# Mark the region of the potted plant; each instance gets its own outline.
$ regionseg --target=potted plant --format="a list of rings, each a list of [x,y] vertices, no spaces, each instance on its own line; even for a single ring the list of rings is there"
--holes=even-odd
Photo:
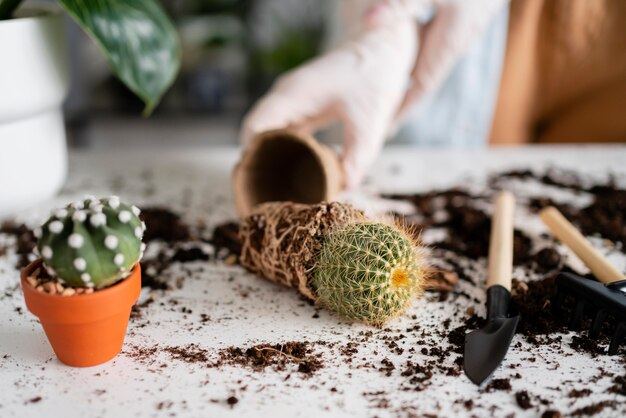
[[[427,264],[420,245],[411,232],[396,224],[376,221],[367,218],[363,212],[346,203],[334,202],[325,202],[314,204],[275,201],[262,203],[254,207],[251,213],[241,220],[239,235],[241,250],[239,261],[243,267],[270,280],[296,289],[307,299],[347,318],[375,326],[381,326],[386,322],[404,313],[406,309],[426,287],[432,288],[426,270]]]
[[[141,242],[146,227],[139,217],[139,209],[121,202],[117,196],[100,199],[89,197],[82,202],[75,202],[55,211],[43,225],[34,232],[38,239],[37,249],[41,257],[22,270],[21,284],[28,309],[39,319],[51,345],[60,361],[70,366],[83,367],[101,364],[115,357],[121,350],[132,306],[137,302],[141,289],[141,275],[139,263],[146,245]]]
[[[0,217],[10,214],[50,197],[59,189],[65,179],[67,160],[62,105],[69,86],[68,61],[68,50],[64,34],[63,15],[59,10],[21,6],[24,0],[0,0],[0,116]],[[180,64],[180,44],[174,26],[156,1],[117,0],[98,2],[88,2],[73,0],[58,0],[58,4],[82,27],[105,54],[116,76],[145,103],[145,115],[150,114],[175,78]],[[31,167],[45,167],[45,176],[38,170],[23,170],[19,168],[26,162]]]

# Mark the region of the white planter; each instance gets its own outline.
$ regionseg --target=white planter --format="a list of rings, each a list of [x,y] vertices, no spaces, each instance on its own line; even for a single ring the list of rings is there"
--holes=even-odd
[[[0,22],[0,219],[52,197],[62,187],[67,171],[67,156],[65,132],[61,107],[69,86],[68,54],[62,14],[47,14],[42,16],[18,18]]]

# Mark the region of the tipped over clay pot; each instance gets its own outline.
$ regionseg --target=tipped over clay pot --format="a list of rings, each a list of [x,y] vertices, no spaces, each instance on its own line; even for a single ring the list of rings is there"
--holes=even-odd
[[[343,176],[338,156],[332,149],[319,143],[312,136],[295,131],[285,130],[276,130],[263,133],[255,137],[242,156],[233,173],[233,185],[236,209],[240,216],[247,216],[255,206],[261,203],[273,201],[289,201],[310,204],[333,200],[342,188]]]

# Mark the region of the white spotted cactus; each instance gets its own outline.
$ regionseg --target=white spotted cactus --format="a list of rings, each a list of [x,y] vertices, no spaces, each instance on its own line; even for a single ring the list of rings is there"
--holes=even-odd
[[[35,232],[38,241],[37,248],[48,272],[65,284],[72,287],[94,287],[98,289],[111,285],[130,274],[134,266],[142,258],[145,245],[141,242],[146,225],[139,219],[139,208],[124,203],[116,196],[99,199],[88,197],[82,202],[75,202],[53,212],[52,216]]]
[[[322,305],[349,318],[374,325],[379,325],[403,312],[414,296],[421,292],[424,275],[422,258],[417,246],[408,235],[399,228],[386,224],[370,222],[358,222],[348,224],[329,234],[325,239],[313,273],[313,288]]]

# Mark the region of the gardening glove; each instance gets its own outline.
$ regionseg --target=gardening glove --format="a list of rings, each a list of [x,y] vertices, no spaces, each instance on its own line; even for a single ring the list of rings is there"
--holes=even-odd
[[[343,122],[345,135],[342,162],[346,188],[352,188],[358,184],[382,147],[385,138],[394,131],[413,105],[439,87],[471,42],[479,36],[499,9],[508,0],[478,0],[471,2],[460,0],[381,0],[374,3],[365,14],[365,32],[353,41],[281,77],[268,93],[245,118],[241,138],[244,144],[253,136],[265,130],[290,127],[307,131],[312,131],[339,120]],[[417,55],[418,44],[417,17],[434,8],[434,19],[419,29],[419,37],[423,39],[421,50]]]
[[[372,5],[366,12],[365,19],[368,27],[376,27],[390,25],[407,15],[421,16],[429,5],[434,13],[432,20],[420,27],[421,48],[411,75],[411,84],[403,99],[395,119],[394,131],[402,123],[411,108],[418,103],[421,99],[439,89],[453,68],[473,42],[481,35],[495,16],[509,0],[381,0]]]
[[[352,188],[358,184],[377,155],[406,91],[409,78],[415,61],[418,41],[417,28],[414,20],[409,15],[397,18],[392,25],[380,25],[363,32],[353,40],[287,73],[278,79],[267,95],[260,100],[245,118],[240,138],[245,146],[256,134],[272,129],[289,128],[311,132],[337,121],[343,122],[344,140],[342,159],[345,188]]]

